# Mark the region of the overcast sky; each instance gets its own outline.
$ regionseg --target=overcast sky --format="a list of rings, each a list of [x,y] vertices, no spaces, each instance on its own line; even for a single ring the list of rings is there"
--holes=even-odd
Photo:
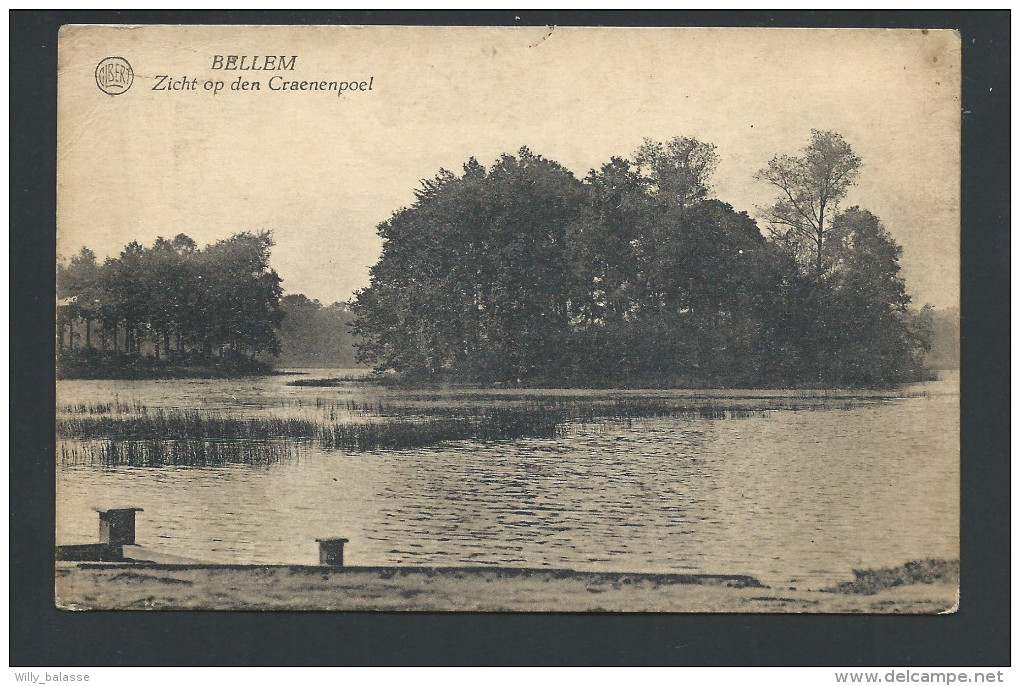
[[[58,154],[58,256],[68,256],[86,244],[102,257],[115,254],[131,239],[150,245],[156,236],[186,233],[203,245],[243,230],[273,229],[277,244],[272,258],[286,291],[329,302],[345,299],[364,285],[382,246],[374,228],[395,210],[410,203],[418,183],[444,167],[456,170],[472,155],[485,165],[523,145],[582,176],[614,155],[629,156],[646,136],[660,141],[680,134],[718,145],[720,164],[714,179],[715,196],[752,215],[773,196],[769,188],[752,177],[774,153],[798,153],[814,128],[841,132],[865,164],[847,200],[875,212],[904,249],[900,264],[915,302],[956,307],[959,293],[959,39],[951,32],[839,30],[299,27],[90,27],[65,30],[60,43]],[[298,55],[293,72],[251,72],[211,70],[214,55]],[[259,92],[153,91],[158,75],[230,82],[239,77],[262,82]],[[372,92],[348,94],[268,91],[268,79],[277,74],[289,80],[372,81]],[[112,54],[129,60],[136,76],[129,91],[108,96],[96,86],[95,65]]]

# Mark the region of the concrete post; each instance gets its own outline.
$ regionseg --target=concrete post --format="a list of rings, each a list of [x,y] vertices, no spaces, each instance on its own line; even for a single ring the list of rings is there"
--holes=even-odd
[[[319,557],[320,565],[329,566],[344,566],[343,558],[344,544],[349,540],[346,538],[331,538],[329,539],[315,539],[319,544]]]
[[[100,542],[112,545],[135,545],[135,513],[144,509],[132,507],[119,509],[99,510]]]

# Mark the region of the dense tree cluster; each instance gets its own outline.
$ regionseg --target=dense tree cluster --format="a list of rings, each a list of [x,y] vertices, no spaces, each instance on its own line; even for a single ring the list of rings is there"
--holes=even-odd
[[[758,176],[780,191],[776,204],[765,211],[768,238],[750,216],[711,196],[710,179],[718,159],[715,147],[684,136],[664,142],[646,141],[630,159],[615,157],[581,181],[562,166],[524,148],[486,168],[472,158],[458,175],[445,170],[422,184],[412,205],[399,210],[377,228],[384,241],[382,257],[372,269],[370,286],[357,293],[352,305],[361,360],[414,376],[502,382],[633,385],[646,383],[695,385],[886,384],[917,375],[929,335],[921,318],[911,316],[898,262],[900,250],[876,216],[864,209],[838,206],[862,164],[839,134],[815,131],[802,156],[775,157]]]
[[[94,252],[84,247],[65,264],[58,265],[57,281],[58,309],[58,349],[67,359],[86,356],[118,358],[147,356],[155,360],[232,358],[252,360],[261,353],[275,354],[280,350],[276,332],[282,317],[279,307],[281,293],[280,278],[268,264],[272,242],[269,231],[256,234],[245,232],[199,249],[194,241],[182,233],[172,239],[158,238],[152,247],[145,247],[136,242],[129,243],[119,255],[98,263]]]

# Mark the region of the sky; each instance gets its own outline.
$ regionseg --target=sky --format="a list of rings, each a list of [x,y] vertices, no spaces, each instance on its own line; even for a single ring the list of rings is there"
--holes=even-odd
[[[58,260],[86,245],[101,257],[116,254],[131,239],[146,244],[184,231],[202,246],[241,231],[272,230],[276,241],[272,261],[287,293],[302,293],[326,303],[347,299],[366,284],[382,247],[375,226],[414,200],[414,188],[443,168],[458,170],[472,156],[487,165],[524,145],[581,176],[615,156],[629,157],[646,137],[659,141],[683,134],[716,145],[720,160],[713,195],[754,216],[775,194],[754,176],[774,154],[797,154],[815,129],[839,131],[865,163],[843,206],[857,204],[877,214],[902,248],[902,273],[915,303],[955,308],[959,300],[960,46],[952,31],[812,29],[671,29],[434,27],[64,27],[58,47]],[[294,71],[227,71],[212,68],[216,55],[297,55]],[[128,91],[112,97],[96,87],[96,66],[108,55],[128,60],[135,76]],[[273,76],[289,81],[371,82],[371,90],[348,92],[268,90]],[[197,90],[152,90],[158,84],[186,78]],[[237,77],[261,83],[259,91],[230,90]],[[205,81],[225,83],[220,93],[204,90]]]

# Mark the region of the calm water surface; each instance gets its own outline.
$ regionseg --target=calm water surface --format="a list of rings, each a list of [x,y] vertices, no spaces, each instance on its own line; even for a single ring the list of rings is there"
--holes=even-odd
[[[817,411],[779,411],[744,419],[646,419],[570,425],[562,436],[487,444],[464,441],[435,448],[350,454],[303,446],[297,458],[272,466],[172,467],[147,468],[64,465],[58,457],[57,542],[96,541],[98,524],[93,507],[138,506],[138,542],[152,549],[211,562],[317,563],[316,537],[349,537],[345,558],[352,565],[498,565],[624,571],[678,571],[753,574],[768,584],[816,588],[849,578],[853,568],[896,565],[919,557],[958,557],[959,488],[958,375],[953,376]],[[393,401],[424,396],[359,384],[335,388],[289,387],[294,377],[278,376],[242,380],[68,381],[58,387],[58,405],[107,403],[186,408],[237,415],[322,416],[316,403],[382,398]],[[649,391],[619,395],[742,397],[750,406],[825,393]],[[426,402],[500,401],[523,392],[475,391],[468,396],[452,392],[426,393]],[[314,370],[311,377],[330,377],[338,371]]]

